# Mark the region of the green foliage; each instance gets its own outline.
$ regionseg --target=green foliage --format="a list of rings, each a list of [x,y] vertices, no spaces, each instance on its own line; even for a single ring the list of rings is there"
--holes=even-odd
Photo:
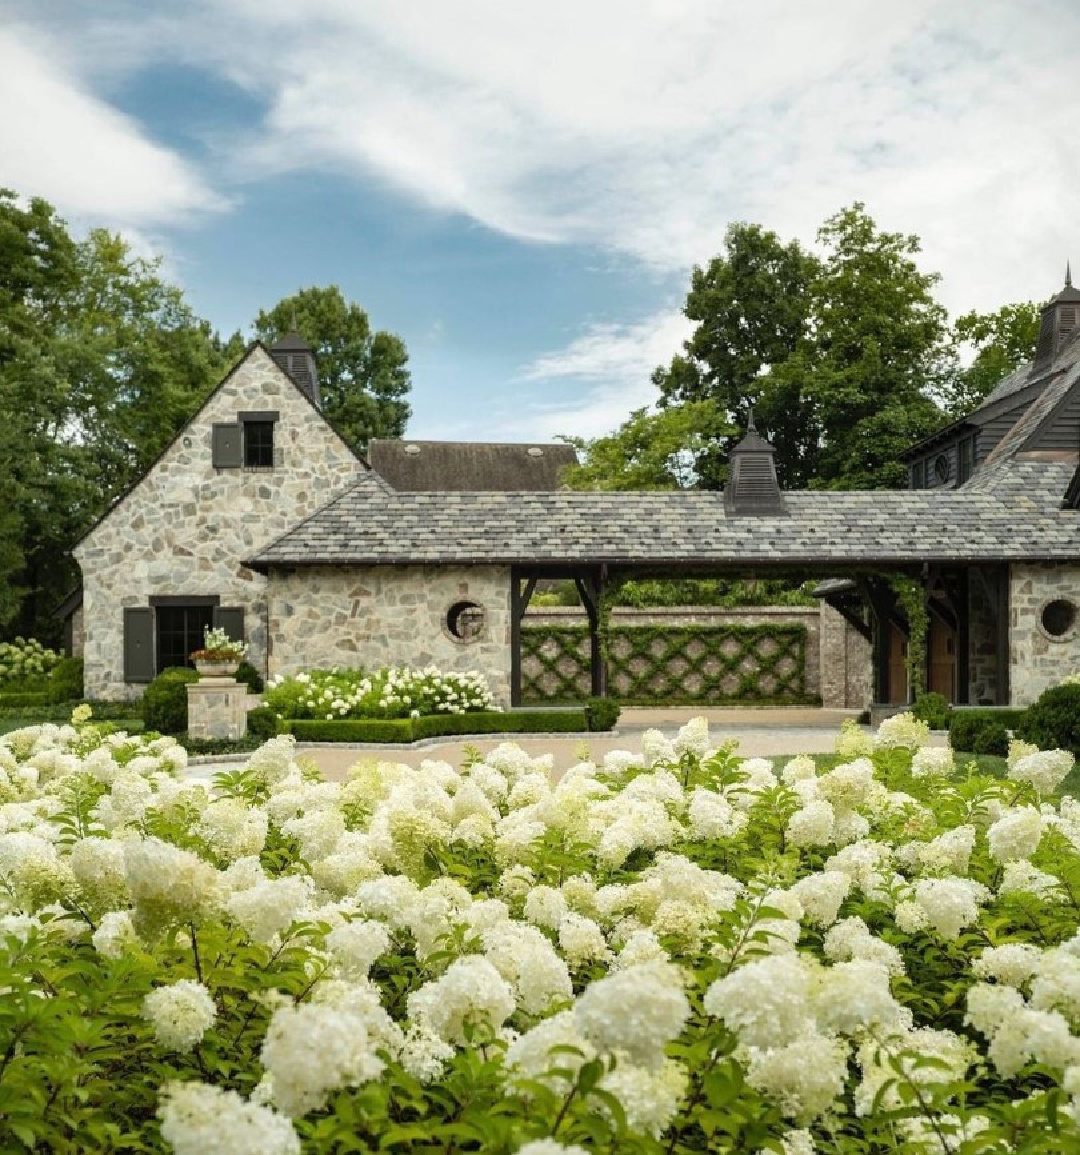
[[[926,603],[927,594],[921,582],[903,575],[888,575],[889,582],[908,623],[908,644],[905,662],[909,683],[917,700],[925,691],[927,641],[929,630],[929,613]]]
[[[994,755],[1003,757],[1008,754],[1009,740],[1009,732],[1004,723],[998,720],[992,720],[983,725],[975,735],[973,747],[973,752],[982,755]]]
[[[49,674],[49,694],[53,702],[60,703],[82,699],[84,691],[83,674],[84,663],[82,657],[62,657]]]
[[[591,440],[569,437],[565,439],[577,449],[581,463],[564,471],[562,480],[569,488],[581,490],[672,490],[693,486],[698,480],[697,461],[717,440],[735,431],[720,418],[713,403],[691,401],[650,413],[646,408],[637,410],[612,434]]]
[[[810,592],[814,582],[797,582],[785,579],[633,579],[621,583],[613,598],[613,605],[639,608],[705,606],[732,608],[751,606],[815,606],[819,603]]]
[[[588,730],[593,731],[611,731],[617,723],[621,710],[618,702],[611,698],[599,697],[591,697],[585,703],[585,714]]]
[[[33,638],[26,639],[17,635],[11,642],[0,642],[0,691],[29,691],[45,688],[52,671],[61,660],[61,655]]]
[[[0,631],[54,637],[60,629],[52,611],[79,579],[69,548],[153,460],[184,424],[241,350],[238,338],[225,343],[189,309],[180,290],[162,279],[158,263],[134,256],[124,239],[99,229],[77,242],[49,204],[36,198],[25,208],[13,193],[0,189]]]
[[[411,410],[406,397],[411,387],[407,350],[401,338],[387,331],[372,331],[367,313],[354,302],[347,302],[337,285],[304,288],[257,315],[254,325],[257,336],[270,344],[294,329],[312,346],[316,357],[324,413],[352,446],[363,451],[371,438],[401,438]]]
[[[30,707],[48,706],[53,700],[51,694],[45,690],[25,692],[14,691],[8,692],[0,692],[0,708],[21,710]]]
[[[385,667],[370,673],[360,669],[335,669],[304,671],[294,676],[272,679],[263,696],[264,704],[273,709],[279,718],[331,720],[350,719],[398,719],[430,714],[475,712],[492,708],[492,698],[485,681],[480,674],[442,673],[431,667],[421,670],[405,667]]]
[[[249,734],[237,739],[216,738],[202,739],[193,739],[185,734],[177,736],[179,741],[192,756],[202,756],[250,753],[265,742],[266,736]]]
[[[1021,736],[1045,749],[1058,749],[1069,750],[1080,758],[1080,683],[1066,683],[1046,689],[1028,709],[1019,729]]]
[[[199,681],[198,672],[185,667],[169,667],[147,685],[140,704],[143,721],[147,728],[163,734],[178,734],[186,732],[188,722],[187,685]]]
[[[247,711],[247,733],[253,737],[267,739],[275,736],[278,730],[278,720],[275,711],[266,705]]]
[[[261,694],[264,689],[264,682],[258,670],[249,662],[245,660],[240,662],[235,675],[236,681],[245,683],[252,694]]]
[[[950,712],[948,724],[950,744],[957,751],[975,751],[980,734],[987,729],[993,730],[1000,726],[1015,732],[1022,732],[1027,711],[1021,710],[987,709],[955,709]]]
[[[806,702],[805,675],[806,627],[800,624],[751,624],[666,626],[610,625],[607,630],[608,692],[624,703],[709,703],[762,701]],[[522,630],[522,657],[540,669],[523,680],[522,692],[525,701],[569,702],[579,700],[587,694],[588,676],[587,627],[530,625]],[[697,689],[686,684],[688,670],[701,678]]]
[[[957,419],[977,408],[1000,381],[1024,362],[1033,359],[1040,325],[1040,306],[1033,302],[1023,302],[1004,306],[992,313],[981,314],[973,311],[957,318],[953,326],[953,338],[957,344],[970,350],[973,356],[966,368],[958,370],[946,390],[946,406],[952,419]]]
[[[376,743],[381,742],[406,743],[426,738],[457,735],[536,733],[582,733],[588,729],[585,711],[564,709],[556,710],[523,709],[503,712],[429,715],[402,719],[349,719],[335,720],[287,719],[279,722],[279,732],[290,733],[301,741]]]
[[[813,485],[852,488],[898,487],[907,483],[899,452],[940,425],[943,415],[931,399],[953,367],[944,309],[932,297],[938,276],[921,272],[916,263],[920,248],[917,237],[881,231],[859,202],[827,219],[819,231],[820,259],[754,224],[735,224],[728,230],[724,250],[704,269],[694,268],[685,313],[697,325],[683,352],[653,374],[664,404],[707,401],[741,430],[746,428],[749,408],[776,448],[777,471],[784,489]],[[731,438],[697,459],[701,483],[710,488],[723,484]]]
[[[912,711],[915,717],[927,723],[932,730],[939,730],[947,728],[949,717],[949,701],[944,695],[934,692],[923,692],[917,695]]]

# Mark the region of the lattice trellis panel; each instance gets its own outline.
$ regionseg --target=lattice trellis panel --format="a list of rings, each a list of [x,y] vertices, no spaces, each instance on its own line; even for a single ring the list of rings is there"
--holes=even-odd
[[[754,626],[616,626],[610,630],[608,682],[611,695],[629,702],[707,704],[755,700],[805,700],[807,629],[795,624]],[[522,629],[523,701],[536,703],[580,700],[590,693],[588,630],[584,628],[543,626]]]

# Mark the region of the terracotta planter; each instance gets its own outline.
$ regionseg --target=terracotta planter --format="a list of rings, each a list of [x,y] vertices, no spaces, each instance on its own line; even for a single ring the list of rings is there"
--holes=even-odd
[[[233,678],[239,667],[240,659],[194,659],[195,668],[202,678]]]

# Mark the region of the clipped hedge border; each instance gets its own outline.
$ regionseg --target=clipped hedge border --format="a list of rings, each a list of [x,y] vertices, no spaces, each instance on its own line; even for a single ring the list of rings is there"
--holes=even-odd
[[[18,692],[0,693],[0,708],[19,709],[45,707],[55,703],[49,691],[43,692]]]
[[[293,734],[298,740],[317,742],[372,742],[409,743],[420,739],[445,736],[469,736],[504,733],[579,733],[588,730],[585,710],[528,710],[501,712],[473,712],[457,715],[429,715],[414,719],[340,719],[336,720],[286,719],[279,722],[279,732]]]

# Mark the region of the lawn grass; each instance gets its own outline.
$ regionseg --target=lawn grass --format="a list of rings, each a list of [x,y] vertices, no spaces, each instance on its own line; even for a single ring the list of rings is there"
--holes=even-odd
[[[36,726],[49,722],[60,725],[71,721],[72,704],[66,704],[52,709],[35,708],[32,712],[23,713],[0,713],[0,736],[16,730]],[[109,719],[109,723],[118,729],[134,733],[143,731],[142,719],[137,717]]]

